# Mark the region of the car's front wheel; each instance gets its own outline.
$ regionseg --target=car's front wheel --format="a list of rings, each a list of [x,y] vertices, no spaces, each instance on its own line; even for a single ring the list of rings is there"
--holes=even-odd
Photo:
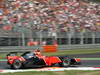
[[[59,64],[61,65],[59,66],[64,67],[69,67],[70,65],[70,60],[65,58],[61,61],[63,62]]]
[[[14,60],[13,65],[12,63],[11,68],[16,69],[20,69],[22,66],[22,64],[20,60]]]

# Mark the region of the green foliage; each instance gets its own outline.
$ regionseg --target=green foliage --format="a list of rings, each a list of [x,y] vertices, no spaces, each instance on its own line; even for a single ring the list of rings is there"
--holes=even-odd
[[[100,0],[96,0],[94,1],[100,2]]]
[[[88,0],[91,1],[96,2],[100,2],[100,0]]]

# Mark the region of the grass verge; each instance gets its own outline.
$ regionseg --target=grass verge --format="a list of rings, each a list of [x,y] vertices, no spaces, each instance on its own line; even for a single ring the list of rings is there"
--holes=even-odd
[[[63,55],[67,55],[80,54],[87,54],[96,53],[100,52],[100,50],[60,50],[56,52],[52,52],[46,53],[47,52],[43,52],[42,51],[43,55],[50,56]],[[7,54],[8,53],[0,53],[0,59],[5,59]],[[18,54],[21,55],[21,53]]]
[[[100,50],[96,49],[98,50],[60,50],[56,52],[52,52],[46,53],[44,52],[43,54],[48,56],[59,55],[67,55],[80,54],[87,54],[96,53],[100,52]]]
[[[100,75],[100,71],[62,71],[50,72],[52,71],[46,72],[41,72],[43,71],[39,72],[27,72],[13,73],[6,73],[4,74],[0,73],[0,75]]]

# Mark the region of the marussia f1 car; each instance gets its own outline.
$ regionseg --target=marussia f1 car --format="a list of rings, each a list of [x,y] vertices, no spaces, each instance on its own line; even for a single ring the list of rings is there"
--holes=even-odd
[[[10,66],[12,69],[17,69],[29,67],[35,67],[42,66],[40,67],[49,66],[54,66],[65,67],[79,65],[81,64],[81,62],[79,58],[70,58],[67,56],[43,56],[40,51],[41,50],[36,50],[32,52],[30,51],[31,52],[26,52],[21,55],[22,56],[17,56],[16,53],[9,53],[7,56],[7,62]]]

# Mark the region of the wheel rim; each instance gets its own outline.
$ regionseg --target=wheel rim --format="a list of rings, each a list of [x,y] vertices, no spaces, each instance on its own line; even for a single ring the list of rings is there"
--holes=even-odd
[[[19,60],[15,60],[13,66],[15,69],[19,69],[21,66],[21,64]]]
[[[66,67],[70,65],[70,63],[68,59],[64,59],[63,62],[63,66],[67,66]]]

